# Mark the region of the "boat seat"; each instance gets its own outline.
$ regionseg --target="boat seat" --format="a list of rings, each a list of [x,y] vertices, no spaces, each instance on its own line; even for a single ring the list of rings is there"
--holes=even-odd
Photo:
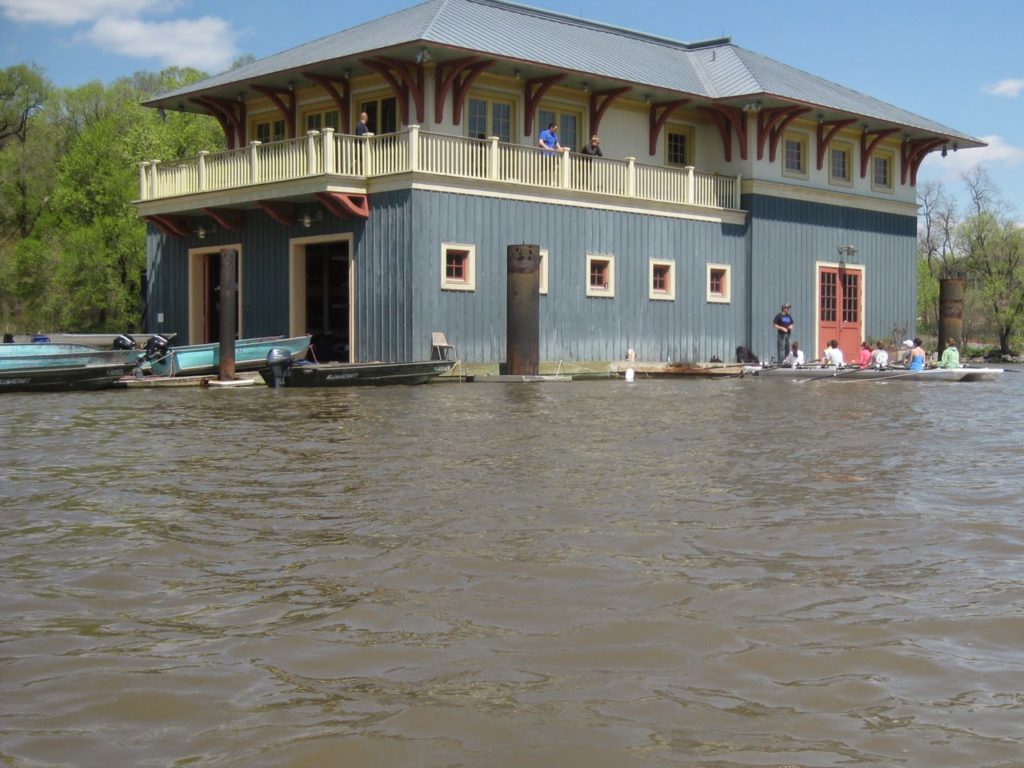
[[[443,332],[432,332],[431,339],[431,354],[430,359],[443,360],[456,360],[458,359],[456,350],[454,346],[448,343],[446,336]],[[449,357],[449,350],[451,354]]]

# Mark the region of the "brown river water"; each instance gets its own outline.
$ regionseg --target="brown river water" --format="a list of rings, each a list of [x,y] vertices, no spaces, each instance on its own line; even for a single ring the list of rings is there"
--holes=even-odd
[[[992,383],[794,382],[756,380],[644,380],[505,385],[472,383],[347,390],[139,390],[57,395],[4,395],[0,401],[0,765],[9,766],[451,767],[814,766],[1024,766],[1024,372]]]

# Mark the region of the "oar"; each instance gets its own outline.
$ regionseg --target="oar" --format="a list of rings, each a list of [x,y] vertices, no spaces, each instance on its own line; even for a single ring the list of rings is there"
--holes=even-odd
[[[831,376],[822,376],[799,380],[797,384],[804,384],[819,381],[833,380],[840,377],[863,370],[865,370],[859,367],[849,367],[844,369],[839,369]]]

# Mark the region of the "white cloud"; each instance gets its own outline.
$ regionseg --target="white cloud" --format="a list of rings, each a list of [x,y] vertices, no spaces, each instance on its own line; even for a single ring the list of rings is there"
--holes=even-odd
[[[177,4],[176,2],[161,2],[161,0],[0,0],[0,9],[6,17],[18,22],[69,25],[97,19],[111,15],[135,15],[148,10],[158,10],[165,11]]]
[[[946,157],[942,157],[940,152],[931,152],[921,164],[919,183],[925,179],[956,185],[960,183],[961,176],[976,166],[983,165],[992,170],[996,171],[1024,163],[1024,149],[1007,143],[998,135],[980,137],[989,146],[973,149],[962,149],[957,152],[948,151]],[[1016,190],[1011,190],[1011,194],[1016,194]]]
[[[993,85],[988,85],[984,87],[984,91],[991,95],[1009,98],[1017,98],[1024,90],[1024,79],[1005,79]]]
[[[164,66],[189,66],[213,73],[225,70],[239,54],[235,43],[236,33],[224,19],[207,16],[195,20],[177,20],[161,22],[150,22],[137,19],[115,18],[101,18],[80,37],[109,52],[119,55],[159,60]]]

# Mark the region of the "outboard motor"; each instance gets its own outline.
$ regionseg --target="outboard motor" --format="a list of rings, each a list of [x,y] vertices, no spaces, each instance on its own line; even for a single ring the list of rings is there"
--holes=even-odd
[[[282,387],[286,385],[286,381],[288,374],[293,362],[291,354],[287,349],[275,347],[269,350],[266,360],[270,371],[270,376],[267,384],[273,387]]]
[[[143,358],[148,361],[161,358],[167,354],[170,345],[168,340],[164,337],[158,334],[153,334],[146,342],[143,348],[144,352]]]
[[[112,348],[114,350],[133,350],[138,348],[135,340],[130,334],[120,334],[113,339]]]

